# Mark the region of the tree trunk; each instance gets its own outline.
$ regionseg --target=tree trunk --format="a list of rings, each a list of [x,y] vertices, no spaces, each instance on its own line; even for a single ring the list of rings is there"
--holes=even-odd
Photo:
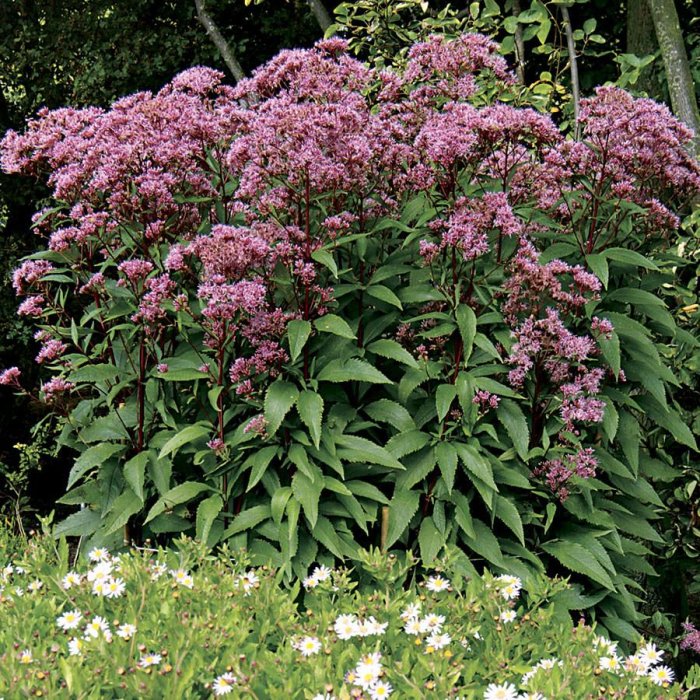
[[[326,32],[333,22],[329,13],[321,0],[308,0],[308,3],[319,25],[324,33]]]
[[[516,74],[520,83],[526,85],[526,79],[525,68],[526,64],[525,55],[525,46],[523,36],[522,25],[518,22],[514,37],[516,60]],[[521,11],[521,5],[520,0],[514,0],[513,5],[513,16],[516,17],[520,15]]]
[[[650,0],[650,6],[656,33],[665,67],[672,109],[675,115],[695,132],[695,138],[692,143],[691,154],[697,158],[700,144],[700,116],[695,95],[695,91],[676,8],[673,0]]]
[[[659,49],[654,26],[649,0],[627,0],[626,39],[626,52],[641,57],[653,54]],[[641,71],[636,87],[645,92],[651,97],[659,97],[662,92],[661,86],[650,65]]]
[[[204,0],[195,0],[195,4],[198,18],[208,35],[216,46],[226,65],[237,82],[245,78],[245,73],[226,40],[224,38],[213,20],[206,10],[204,4]]]

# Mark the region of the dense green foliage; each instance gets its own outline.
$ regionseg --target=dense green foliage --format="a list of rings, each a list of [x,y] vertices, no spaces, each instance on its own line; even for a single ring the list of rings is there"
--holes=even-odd
[[[598,698],[602,686],[611,697],[650,699],[687,697],[671,677],[663,652],[639,638],[638,653],[626,655],[582,620],[573,627],[564,601],[571,593],[564,582],[536,576],[521,583],[516,577],[469,577],[466,557],[454,551],[432,576],[420,574],[409,558],[362,552],[357,571],[321,569],[286,591],[279,586],[280,574],[269,568],[251,569],[244,553],[233,557],[227,549],[215,558],[194,543],[179,539],[174,550],[151,549],[127,552],[114,559],[106,552],[91,552],[91,561],[70,562],[67,544],[38,538],[20,546],[3,538],[0,545],[0,609],[2,613],[0,683],[7,697],[40,696],[48,698],[151,697],[203,698],[228,694],[241,698],[351,698],[364,684],[366,697],[388,697],[387,684],[400,698],[515,697],[516,686],[531,697]],[[687,689],[699,681],[696,668],[686,682]],[[115,582],[118,592],[111,595],[98,594]],[[499,686],[511,695],[496,695]],[[378,695],[381,683],[387,695]]]

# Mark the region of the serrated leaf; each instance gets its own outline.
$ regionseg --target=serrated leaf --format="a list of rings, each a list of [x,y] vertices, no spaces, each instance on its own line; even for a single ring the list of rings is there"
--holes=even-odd
[[[221,539],[224,540],[241,532],[249,531],[270,517],[270,505],[258,505],[242,511],[236,515],[232,523],[222,534]]]
[[[406,408],[394,401],[387,399],[381,399],[366,406],[364,410],[374,421],[386,423],[394,427],[401,432],[408,431],[416,429],[415,422]]]
[[[145,476],[145,469],[149,459],[149,453],[146,451],[139,453],[124,464],[124,476],[126,481],[143,504],[144,498],[144,491],[143,491]]]
[[[325,267],[331,272],[336,279],[338,278],[338,271],[337,266],[333,257],[327,250],[319,249],[311,252],[311,258]]]
[[[462,538],[466,545],[471,549],[493,565],[500,568],[505,568],[505,564],[499,542],[489,527],[480,520],[473,518],[472,523],[474,534],[473,538],[466,536]]]
[[[591,254],[586,256],[585,260],[593,274],[600,280],[604,288],[607,290],[609,278],[609,271],[607,259],[602,254]]]
[[[593,555],[580,544],[569,541],[554,541],[542,544],[542,549],[556,559],[564,566],[572,571],[586,576],[609,590],[615,590],[615,586],[609,575]]]
[[[521,516],[516,506],[507,498],[497,493],[495,499],[495,516],[505,524],[516,536],[522,545],[525,546],[524,535],[524,531]]]
[[[614,377],[619,377],[621,365],[620,342],[617,334],[614,330],[608,339],[602,335],[597,338],[598,344],[605,359],[612,371]]]
[[[246,490],[248,492],[262,479],[271,461],[275,456],[278,449],[276,444],[271,446],[267,446],[257,450],[246,459],[242,466],[243,469],[251,468],[251,472]]]
[[[213,523],[223,508],[223,501],[220,495],[216,494],[201,501],[197,509],[196,522],[196,538],[202,542],[206,543]]]
[[[327,314],[314,321],[314,325],[319,332],[328,333],[350,339],[356,339],[356,335],[344,319],[334,314]]]
[[[386,444],[386,450],[391,454],[398,459],[418,451],[430,442],[430,435],[419,430],[411,430],[411,431],[400,433],[392,437]]]
[[[403,491],[394,494],[389,506],[389,520],[386,547],[389,548],[396,542],[406,529],[418,509],[420,500],[420,494],[416,491]]]
[[[69,374],[68,379],[73,382],[77,383],[84,382],[113,381],[119,376],[120,371],[114,364],[92,364],[84,365],[74,370]]]
[[[476,334],[477,324],[477,320],[473,310],[468,304],[460,304],[456,309],[455,314],[463,345],[463,361],[465,365],[468,361],[472,353],[473,345]]]
[[[178,432],[166,442],[160,451],[158,459],[162,459],[168,455],[175,452],[182,447],[189,443],[211,434],[212,430],[211,426],[203,424],[195,424],[186,427]]]
[[[306,320],[291,320],[287,326],[287,335],[289,344],[291,361],[295,361],[298,357],[303,349],[311,333],[312,328],[310,322]]]
[[[617,433],[619,424],[619,415],[612,400],[608,397],[604,397],[605,403],[605,409],[602,423],[603,429],[609,441],[613,441]]]
[[[366,346],[366,350],[386,358],[391,359],[416,369],[420,366],[412,355],[402,346],[396,341],[388,339],[381,339],[371,343]]]
[[[270,436],[274,435],[279,428],[284,418],[296,401],[299,395],[299,392],[296,386],[289,382],[278,380],[270,385],[266,394],[264,404],[264,414],[266,421],[266,431]]]
[[[428,566],[433,562],[440,550],[444,544],[444,538],[435,525],[431,517],[427,517],[422,521],[418,536],[419,549],[423,565]]]
[[[325,381],[337,383],[356,381],[379,384],[389,384],[394,383],[381,372],[367,362],[356,358],[352,358],[347,360],[333,360],[326,365],[320,372],[316,378],[320,381]]]
[[[460,458],[465,468],[478,479],[494,491],[499,491],[493,478],[493,469],[489,461],[480,454],[474,446],[460,443],[456,443],[455,447]]]
[[[125,446],[113,443],[104,443],[87,448],[76,460],[71,470],[68,478],[67,489],[70,489],[86,472],[94,467],[99,466],[113,456],[124,451]]]
[[[402,303],[393,291],[384,285],[373,284],[366,288],[366,294],[371,297],[378,300],[389,304],[401,310],[403,309]]]
[[[529,430],[527,422],[522,410],[516,402],[508,399],[502,399],[497,410],[497,417],[506,430],[519,456],[526,462],[529,449]]]
[[[435,399],[438,421],[442,422],[447,414],[453,402],[457,395],[457,388],[452,384],[443,384],[438,385],[435,395]]]
[[[658,266],[650,260],[635,251],[624,248],[607,248],[602,254],[609,260],[644,268],[652,270],[659,270]]]
[[[452,496],[452,500],[455,506],[455,519],[458,525],[470,539],[475,539],[476,535],[474,530],[472,518],[470,511],[470,507],[468,499],[462,494],[456,491]]]
[[[320,446],[322,419],[324,405],[323,398],[315,392],[307,390],[303,390],[299,395],[297,399],[297,411],[302,421],[308,429],[311,438],[317,450]]]
[[[635,477],[637,476],[639,469],[640,429],[639,423],[633,415],[627,411],[620,412],[618,442],[622,450]]]
[[[450,442],[442,441],[436,445],[435,450],[436,460],[440,470],[442,478],[445,483],[448,493],[451,493],[453,488],[456,474],[458,457],[456,448]]]
[[[180,504],[188,502],[204,491],[211,490],[211,487],[206,484],[198,482],[188,481],[171,489],[156,502],[149,512],[144,522],[147,523],[166,510]]]
[[[55,538],[62,536],[70,537],[87,536],[92,534],[99,528],[101,521],[100,513],[89,508],[84,508],[79,511],[70,515],[60,522],[55,525],[53,533]]]
[[[315,526],[318,518],[318,508],[320,497],[324,484],[322,479],[312,481],[309,477],[298,470],[292,479],[292,490],[295,498],[302,506],[305,515],[312,530]]]
[[[354,435],[340,435],[335,438],[338,456],[352,462],[366,462],[383,466],[394,469],[404,469],[403,465],[386,449],[365,438]]]
[[[356,496],[369,499],[385,505],[389,504],[389,499],[375,486],[367,482],[359,480],[351,480],[344,483],[350,491]]]

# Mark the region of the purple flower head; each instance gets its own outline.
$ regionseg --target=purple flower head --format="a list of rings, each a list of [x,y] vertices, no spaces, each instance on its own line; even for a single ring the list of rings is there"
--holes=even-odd
[[[19,381],[21,375],[21,371],[15,366],[4,370],[0,374],[0,386],[11,386],[18,387],[20,386]]]
[[[62,395],[71,391],[75,388],[75,385],[61,377],[55,377],[42,385],[41,390],[45,403],[53,403],[63,396]]]
[[[51,262],[44,260],[27,260],[13,273],[13,286],[17,295],[26,293],[29,288],[43,277],[51,272],[54,268]]]

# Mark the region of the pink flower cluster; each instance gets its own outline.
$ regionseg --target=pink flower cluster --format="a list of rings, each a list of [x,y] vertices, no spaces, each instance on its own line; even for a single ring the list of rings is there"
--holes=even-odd
[[[540,463],[534,472],[535,476],[542,476],[549,487],[559,498],[563,502],[569,497],[568,481],[574,476],[585,479],[595,476],[597,464],[592,448],[583,448],[572,454],[568,454],[560,459],[547,460]]]

